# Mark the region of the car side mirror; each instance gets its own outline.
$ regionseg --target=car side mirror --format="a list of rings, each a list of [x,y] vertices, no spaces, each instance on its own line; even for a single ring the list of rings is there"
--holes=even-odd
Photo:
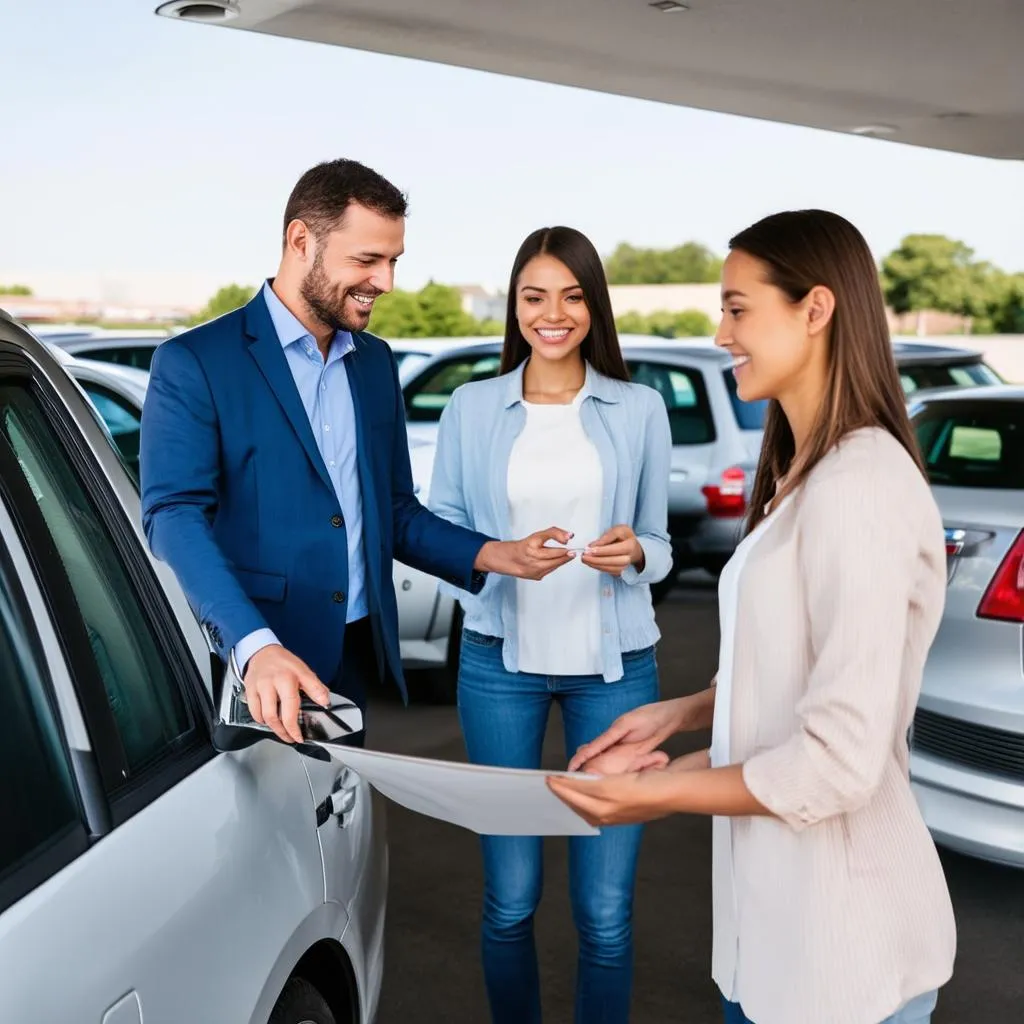
[[[245,696],[244,684],[232,651],[225,669],[215,677],[214,688],[216,715],[213,731],[213,746],[221,752],[243,749],[265,738],[283,743],[270,728],[257,722],[252,718]],[[358,706],[345,698],[332,693],[330,704],[325,708],[304,697],[300,706],[299,725],[304,739],[304,743],[293,745],[300,753],[322,761],[330,761],[330,753],[321,744],[347,744],[365,729],[363,715]]]

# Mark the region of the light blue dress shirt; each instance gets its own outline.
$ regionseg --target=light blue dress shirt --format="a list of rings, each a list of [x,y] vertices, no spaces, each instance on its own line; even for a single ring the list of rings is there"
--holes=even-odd
[[[344,359],[355,347],[350,333],[338,331],[332,340],[326,361],[322,357],[315,339],[281,301],[266,281],[263,295],[311,426],[315,439],[343,513],[348,543],[348,576],[346,621],[351,622],[368,615],[365,580],[361,494],[357,462],[357,437],[354,405]],[[234,647],[237,666],[244,672],[248,660],[263,647],[280,642],[272,630],[265,628],[249,633]]]

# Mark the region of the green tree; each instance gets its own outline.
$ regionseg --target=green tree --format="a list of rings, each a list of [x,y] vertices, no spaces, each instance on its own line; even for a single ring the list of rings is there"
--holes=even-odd
[[[672,311],[663,310],[654,312],[647,316],[634,312],[624,314],[616,320],[617,331],[621,334],[650,335],[669,339],[687,337],[706,337],[714,334],[715,326],[706,314],[698,310]]]
[[[201,324],[239,308],[249,302],[255,292],[254,287],[231,284],[220,288],[197,315],[189,320],[190,325]]]
[[[647,317],[635,311],[631,311],[621,315],[616,320],[616,326],[617,330],[620,335],[630,334],[641,335],[646,335],[650,334]]]
[[[621,243],[605,261],[605,271],[610,284],[709,283],[718,281],[721,273],[722,261],[706,247],[696,242],[687,242],[675,248],[664,250],[635,247],[626,243]]]
[[[919,234],[906,236],[898,247],[883,260],[881,270],[882,289],[887,302],[897,314],[927,310],[943,311],[968,316],[977,315],[986,305],[992,268],[987,264],[974,262],[974,251],[964,243],[941,235]]]
[[[417,292],[397,290],[376,299],[369,329],[386,339],[405,338],[460,337],[489,333],[501,333],[503,327],[499,324],[487,328],[464,310],[458,289],[431,282]]]
[[[34,294],[30,287],[18,284],[6,285],[0,284],[0,295],[19,296],[30,296]]]

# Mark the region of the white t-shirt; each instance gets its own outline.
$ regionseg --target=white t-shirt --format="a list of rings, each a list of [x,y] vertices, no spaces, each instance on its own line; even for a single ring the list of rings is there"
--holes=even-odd
[[[603,474],[597,449],[584,432],[580,418],[581,397],[569,404],[551,405],[524,402],[527,422],[514,444],[509,461],[507,485],[512,536],[520,538],[555,525],[575,534],[569,546],[582,547],[599,537]],[[602,672],[600,608],[601,573],[583,564],[578,556],[540,581],[516,580],[519,671],[547,675],[590,675]]]

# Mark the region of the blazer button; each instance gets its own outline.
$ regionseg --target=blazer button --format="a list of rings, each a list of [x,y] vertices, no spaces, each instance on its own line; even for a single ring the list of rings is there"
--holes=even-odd
[[[336,603],[343,603],[345,600],[345,596],[344,592],[340,591],[335,591],[332,596],[333,601]]]
[[[337,514],[332,516],[330,521],[332,526],[336,528],[340,528],[343,524],[344,521],[341,515]]]

